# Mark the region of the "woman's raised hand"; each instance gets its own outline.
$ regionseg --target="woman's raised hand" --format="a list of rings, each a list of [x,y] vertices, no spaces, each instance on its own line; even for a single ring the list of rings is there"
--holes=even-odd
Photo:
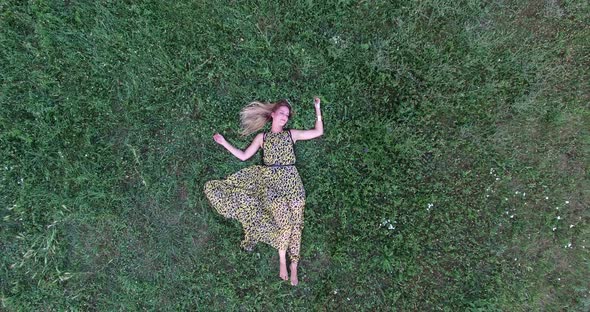
[[[316,109],[319,109],[320,107],[320,103],[321,101],[319,97],[314,97],[314,105]]]
[[[224,137],[221,134],[217,133],[213,136],[213,138],[217,143],[222,145],[226,142]]]

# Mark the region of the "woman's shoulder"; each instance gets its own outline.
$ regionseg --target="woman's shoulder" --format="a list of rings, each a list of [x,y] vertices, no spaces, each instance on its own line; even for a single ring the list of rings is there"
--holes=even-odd
[[[266,137],[267,132],[260,132],[255,136],[254,141],[259,142],[261,146],[264,141]]]

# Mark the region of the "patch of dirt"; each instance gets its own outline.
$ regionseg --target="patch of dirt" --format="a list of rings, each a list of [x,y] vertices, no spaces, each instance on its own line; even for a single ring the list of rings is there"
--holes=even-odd
[[[561,172],[567,173],[569,175],[574,175],[583,178],[588,170],[584,154],[580,151],[579,142],[581,135],[580,130],[583,126],[583,123],[575,116],[566,116],[568,120],[565,126],[562,127],[557,134],[557,138],[558,144],[570,147],[566,152],[561,153],[557,164],[557,169]]]
[[[564,11],[559,0],[549,0],[545,1],[535,0],[530,0],[521,6],[517,13],[514,21],[521,29],[525,29],[536,37],[542,39],[548,40],[554,38],[557,33],[562,30],[557,23],[551,22],[556,16],[560,18],[564,16]],[[507,20],[503,24],[509,24]]]
[[[195,233],[191,235],[192,242],[194,247],[198,250],[202,250],[203,249],[208,245],[212,238],[210,234],[209,233],[208,226],[205,222],[197,228]]]
[[[309,259],[303,258],[301,261],[302,265],[309,271],[321,274],[322,273],[327,271],[332,266],[332,262],[330,256],[326,253],[319,251],[314,253],[313,257]]]
[[[183,182],[177,189],[177,196],[178,200],[182,203],[186,203],[186,202],[188,198],[188,193],[186,185]]]
[[[571,151],[573,152],[568,152],[561,154],[557,166],[558,170],[562,172],[570,174],[576,176],[583,176],[587,169],[584,163],[576,156],[575,151]]]
[[[543,1],[535,0],[530,0],[519,13],[520,16],[524,17],[531,18],[539,16],[542,12],[544,7],[544,5]]]
[[[102,222],[74,224],[68,226],[69,237],[73,252],[72,257],[78,260],[82,267],[81,271],[94,272],[102,269],[114,260],[120,257],[120,253],[117,247],[116,237],[118,236],[110,224]]]

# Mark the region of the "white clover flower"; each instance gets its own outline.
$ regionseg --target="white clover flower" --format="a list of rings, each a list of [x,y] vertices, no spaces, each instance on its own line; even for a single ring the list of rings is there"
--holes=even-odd
[[[394,228],[396,227],[391,224],[389,224],[388,229],[391,230],[396,229]]]
[[[511,215],[510,217],[511,219],[514,218],[514,215]]]
[[[499,176],[498,178],[497,176],[496,181],[500,180]]]
[[[553,226],[552,231],[554,231],[558,228],[556,227],[554,227]]]
[[[569,228],[573,228],[574,226],[572,223]]]
[[[565,201],[566,205],[567,204],[571,203],[569,201]]]
[[[559,216],[558,215],[556,219],[558,220],[561,220],[561,217]]]
[[[547,196],[546,195],[545,200],[548,200],[550,198]]]

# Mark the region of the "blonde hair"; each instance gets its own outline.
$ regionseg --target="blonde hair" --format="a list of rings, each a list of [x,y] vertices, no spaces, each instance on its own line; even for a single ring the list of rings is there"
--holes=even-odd
[[[258,131],[263,128],[266,123],[272,119],[271,113],[277,111],[280,107],[284,106],[289,109],[289,118],[294,114],[291,107],[287,100],[282,100],[274,103],[264,103],[256,101],[250,103],[245,107],[244,107],[240,113],[241,129],[241,135],[245,136]]]

